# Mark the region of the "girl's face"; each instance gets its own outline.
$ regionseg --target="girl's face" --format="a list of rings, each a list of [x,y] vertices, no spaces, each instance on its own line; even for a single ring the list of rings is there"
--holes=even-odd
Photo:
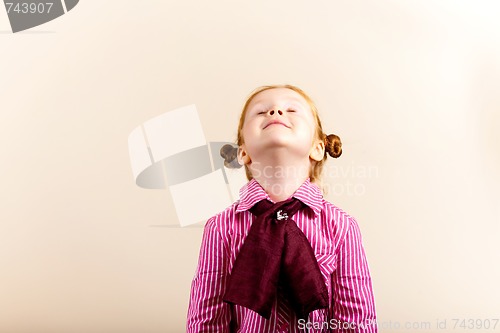
[[[306,100],[298,93],[290,89],[284,88],[273,88],[259,93],[255,96],[248,106],[243,125],[242,132],[244,144],[239,148],[244,150],[251,161],[253,156],[257,156],[269,148],[283,147],[296,157],[305,157],[310,156],[316,160],[311,154],[316,148],[312,146],[316,141],[316,123],[311,110]]]

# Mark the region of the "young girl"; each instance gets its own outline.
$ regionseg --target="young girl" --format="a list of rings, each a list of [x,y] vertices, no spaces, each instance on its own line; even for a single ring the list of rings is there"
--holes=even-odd
[[[237,137],[238,151],[232,154],[245,169],[249,182],[240,190],[240,199],[225,210],[209,219],[206,224],[202,241],[198,266],[193,280],[187,320],[187,333],[208,332],[219,333],[230,332],[261,333],[280,332],[377,332],[375,309],[371,279],[358,224],[354,218],[324,199],[317,183],[327,156],[338,157],[342,152],[340,139],[335,135],[324,135],[315,104],[301,89],[290,85],[262,86],[253,92],[245,103],[240,119]],[[232,153],[223,148],[225,157]],[[235,165],[228,159],[226,165]]]

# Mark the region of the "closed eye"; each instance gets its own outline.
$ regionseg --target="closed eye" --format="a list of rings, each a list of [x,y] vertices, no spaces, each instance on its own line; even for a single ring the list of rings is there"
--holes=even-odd
[[[292,109],[288,109],[287,112],[296,112],[296,110]]]

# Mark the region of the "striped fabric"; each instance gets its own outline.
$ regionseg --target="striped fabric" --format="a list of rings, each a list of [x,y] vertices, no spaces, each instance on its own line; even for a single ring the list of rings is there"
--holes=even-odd
[[[272,201],[257,181],[253,179],[240,189],[240,200],[207,221],[203,235],[198,266],[192,283],[187,322],[187,333],[259,333],[292,332],[360,332],[373,333],[377,332],[375,308],[371,279],[359,227],[355,219],[331,203],[325,201],[319,188],[307,179],[292,196],[306,203],[307,207],[294,215],[293,219],[309,240],[314,251],[329,292],[330,300],[330,308],[313,311],[307,321],[299,321],[278,293],[269,321],[247,308],[236,305],[232,306],[222,301],[226,283],[237,255],[249,230],[254,216],[249,210],[255,204],[264,198]]]

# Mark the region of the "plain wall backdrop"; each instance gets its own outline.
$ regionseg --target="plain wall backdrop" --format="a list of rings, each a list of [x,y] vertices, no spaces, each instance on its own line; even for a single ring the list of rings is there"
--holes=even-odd
[[[145,190],[134,185],[126,143],[130,132],[148,119],[181,106],[196,103],[207,141],[234,141],[240,110],[248,93],[262,84],[291,83],[303,88],[317,103],[325,131],[338,134],[344,142],[342,158],[330,160],[327,169],[335,171],[323,181],[330,190],[325,197],[355,217],[359,222],[372,275],[380,332],[433,332],[442,321],[446,321],[440,332],[454,332],[454,319],[492,320],[500,317],[500,241],[500,153],[498,129],[500,121],[500,3],[496,1],[409,0],[291,1],[152,1],[82,0],[71,12],[46,24],[18,34],[11,33],[6,12],[0,9],[0,332],[12,333],[152,333],[184,331],[190,285],[197,262],[202,228],[176,228],[177,218],[168,190]],[[466,332],[500,332],[500,322],[494,330],[479,329],[477,322]]]

